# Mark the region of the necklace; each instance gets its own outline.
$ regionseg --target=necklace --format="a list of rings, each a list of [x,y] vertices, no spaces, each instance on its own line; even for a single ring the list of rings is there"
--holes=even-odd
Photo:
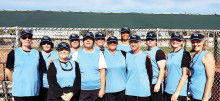
[[[70,63],[71,67],[70,69],[66,69],[62,67],[60,60],[59,62],[61,67],[63,71],[71,71],[73,68],[72,64],[71,64],[72,63],[68,61],[67,64],[69,62]]]

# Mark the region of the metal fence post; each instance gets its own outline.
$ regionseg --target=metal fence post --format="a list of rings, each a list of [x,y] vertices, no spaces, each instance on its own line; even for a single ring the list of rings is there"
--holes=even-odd
[[[16,41],[15,48],[17,48],[19,44],[19,35],[17,34],[19,34],[18,30],[18,26],[15,27],[16,33]]]
[[[215,62],[218,63],[218,39],[219,35],[218,37],[218,32],[215,32],[214,41],[214,54]]]
[[[2,83],[3,94],[4,94],[5,101],[8,101],[8,95],[7,90],[7,86],[6,82],[2,81],[1,83]]]

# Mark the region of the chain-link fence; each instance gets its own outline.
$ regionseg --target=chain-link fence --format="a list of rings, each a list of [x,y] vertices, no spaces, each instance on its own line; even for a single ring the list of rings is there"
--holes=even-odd
[[[11,27],[9,28],[0,28],[0,82],[1,80],[0,87],[0,101],[8,101],[12,100],[11,89],[12,89],[11,84],[11,83],[7,78],[5,72],[6,62],[8,53],[19,45],[19,33],[20,33],[22,29],[28,29],[32,30],[33,34],[32,47],[33,48],[40,50],[39,45],[41,38],[46,35],[51,37],[55,46],[55,47],[61,42],[69,42],[68,38],[70,34],[78,34],[80,35],[80,39],[82,39],[82,36],[85,32],[90,31],[94,33],[98,31],[102,31],[106,36],[106,38],[112,35],[116,36],[120,41],[121,37],[120,34],[119,29],[112,29],[82,28],[25,28]],[[176,32],[178,32],[183,35],[185,40],[184,44],[184,48],[188,51],[190,51],[191,47],[191,43],[189,39],[192,32],[197,31],[201,31],[204,33],[206,42],[208,47],[210,48],[210,50],[214,55],[216,63],[216,67],[215,78],[212,91],[212,96],[211,101],[220,101],[220,97],[219,99],[220,93],[220,54],[219,49],[220,43],[219,30],[192,30],[170,29],[132,29],[131,34],[136,34],[140,35],[142,40],[141,43],[141,50],[146,50],[147,48],[145,40],[146,34],[147,32],[151,31],[155,31],[158,35],[158,41],[157,45],[166,53],[166,56],[172,49],[169,43],[171,33]],[[82,42],[81,40],[81,44],[82,46]],[[190,54],[193,55],[194,53]]]

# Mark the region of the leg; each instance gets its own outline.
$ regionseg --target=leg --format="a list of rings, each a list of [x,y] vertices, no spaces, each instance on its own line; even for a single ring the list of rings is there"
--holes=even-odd
[[[90,99],[89,101],[94,101],[98,99],[103,100],[103,98],[98,98],[98,94],[100,89],[96,89],[98,90],[91,90],[90,93],[91,94]]]
[[[155,84],[151,86],[151,101],[162,101],[162,95],[163,97],[162,92],[162,86],[161,84],[159,92],[154,92],[154,88]]]
[[[125,95],[126,101],[137,101],[137,97],[135,96],[133,96]]]
[[[106,93],[105,96],[105,101],[116,101],[116,96],[114,94],[116,93]]]

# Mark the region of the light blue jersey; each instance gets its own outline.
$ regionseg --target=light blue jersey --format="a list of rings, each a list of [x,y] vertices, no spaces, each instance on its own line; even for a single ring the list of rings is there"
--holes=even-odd
[[[48,88],[49,88],[49,86],[47,78],[47,71],[49,67],[49,61],[53,59],[54,60],[59,58],[58,52],[56,51],[52,51],[49,55],[45,53],[42,51],[41,52],[41,53],[44,59],[46,65],[46,69],[43,73],[43,87]]]
[[[69,59],[68,57],[69,61],[72,57],[72,55],[75,51],[74,52],[71,48],[70,50]]]
[[[81,90],[91,90],[100,89],[101,85],[100,71],[99,64],[100,55],[100,51],[95,49],[94,50],[93,52],[87,52],[83,49],[80,49],[78,52],[78,56],[76,61],[79,63],[80,70],[81,74]]]
[[[125,94],[127,95],[141,97],[147,97],[151,95],[150,92],[150,86],[148,74],[146,68],[146,57],[147,53],[145,52],[140,51],[138,54],[133,54],[132,51],[130,51],[126,54],[126,58],[127,70],[127,81],[126,90]]]
[[[182,68],[181,66],[183,54],[186,51],[183,49],[181,49],[177,52],[172,52],[168,54],[167,59],[167,65],[166,63],[167,71],[167,79],[166,83],[165,92],[167,92],[169,94],[174,94],[181,78],[182,76]],[[187,96],[187,88],[188,78],[185,83],[185,84],[181,90],[179,94],[181,96]]]
[[[38,96],[39,94],[40,89],[40,85],[39,68],[39,61],[40,57],[39,55],[39,51],[35,50],[36,49],[32,49],[30,50],[32,51],[28,52],[23,51],[21,47],[14,49],[15,60],[14,63],[14,68],[12,76],[13,80],[12,85],[12,95],[15,96],[19,97],[30,96]]]
[[[75,62],[73,60],[69,60],[66,64],[64,63],[62,63],[57,59],[53,61],[54,64],[56,68],[57,72],[56,76],[58,84],[59,84],[61,88],[68,87],[72,87],[74,83],[75,77],[76,79],[75,66]],[[69,71],[62,70],[65,69]]]
[[[202,51],[198,54],[194,55],[190,69],[191,71],[192,76],[191,77],[190,88],[190,92],[191,96],[195,99],[202,100],[205,90],[205,88],[207,80],[205,67],[202,60],[203,60],[204,57],[207,52],[208,52],[210,51],[205,50],[203,51]],[[211,93],[210,92],[209,98],[211,97]],[[193,67],[192,65],[193,63]]]
[[[132,51],[131,50],[129,43],[128,45],[124,45],[121,43],[120,42],[117,46],[117,50],[122,50],[126,52]]]
[[[154,48],[148,51],[148,50],[144,52],[148,52],[149,53],[151,58],[150,58],[152,66],[153,72],[153,79],[152,77],[153,81],[152,79],[152,84],[156,84],[158,77],[159,72],[159,68],[156,60],[156,54],[157,50],[161,49],[157,47],[154,47]]]
[[[108,68],[106,72],[106,85],[105,92],[108,93],[113,93],[118,92],[124,90],[125,90],[126,86],[126,81],[127,77],[126,76],[126,66],[125,55],[124,57],[121,51],[116,51],[116,53],[112,54],[111,54],[108,50],[104,52],[104,54],[106,62],[107,68]]]

